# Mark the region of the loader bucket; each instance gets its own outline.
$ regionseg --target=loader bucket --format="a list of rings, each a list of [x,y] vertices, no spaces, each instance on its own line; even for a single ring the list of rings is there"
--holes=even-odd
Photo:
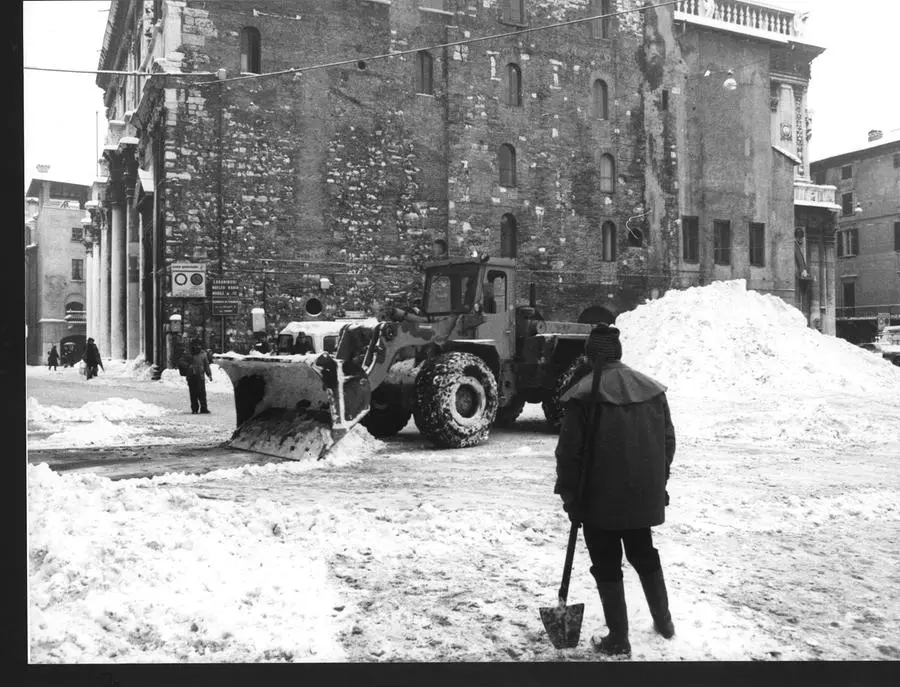
[[[227,354],[215,356],[215,360],[228,375],[234,387],[237,427],[228,443],[232,447],[293,460],[318,460],[368,413],[371,394],[367,377],[360,369],[357,375],[345,372],[345,364],[328,356],[245,356]]]

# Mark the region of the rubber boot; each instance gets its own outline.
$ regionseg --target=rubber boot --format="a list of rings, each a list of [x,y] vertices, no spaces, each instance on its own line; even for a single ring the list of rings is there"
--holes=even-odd
[[[675,633],[674,625],[670,614],[666,586],[661,568],[654,572],[640,576],[641,582],[654,623],[654,629],[666,639],[670,639]]]
[[[595,650],[602,654],[611,656],[624,655],[630,655],[631,649],[628,637],[628,625],[627,610],[623,580],[615,582],[598,582],[597,585],[603,608],[606,623],[610,633],[604,637],[592,636],[592,643]]]

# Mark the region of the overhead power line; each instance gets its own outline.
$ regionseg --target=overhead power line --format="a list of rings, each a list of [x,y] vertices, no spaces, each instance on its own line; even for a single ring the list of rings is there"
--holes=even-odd
[[[658,4],[599,15],[595,15],[536,27],[529,27],[486,36],[465,38],[461,40],[423,46],[405,50],[348,59],[302,67],[296,67],[259,74],[244,74],[240,76],[201,82],[195,85],[206,85],[300,73],[369,61],[392,58],[422,51],[434,50],[517,36],[584,23],[592,21],[624,15],[677,4],[680,0],[669,0]],[[216,76],[215,72],[191,72],[187,73],[151,72],[136,70],[87,70],[25,66],[25,70],[86,74],[102,74],[149,77],[160,76],[202,76],[207,77]]]

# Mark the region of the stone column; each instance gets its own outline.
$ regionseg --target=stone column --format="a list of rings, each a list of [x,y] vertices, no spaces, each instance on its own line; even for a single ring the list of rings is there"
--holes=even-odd
[[[137,180],[137,163],[132,152],[128,151],[126,159],[124,179],[126,200],[125,205],[125,223],[127,235],[126,258],[127,281],[126,298],[126,358],[131,360],[138,356],[142,350],[141,339],[141,321],[139,272],[138,266],[139,254],[139,221],[138,212],[135,206],[135,187]]]
[[[110,301],[110,271],[111,267],[110,250],[109,210],[107,205],[102,212],[101,224],[99,260],[100,283],[99,294],[99,325],[95,339],[102,356],[107,358],[111,356],[110,334],[111,330]]]
[[[110,166],[110,259],[111,263],[110,284],[110,356],[115,359],[125,359],[126,355],[127,330],[126,323],[127,265],[127,236],[122,159],[117,155],[112,155]]]
[[[85,313],[85,323],[86,337],[94,337],[93,318],[93,294],[95,289],[94,282],[94,272],[93,245],[88,233],[91,229],[88,227],[84,227],[85,234],[84,239],[85,252],[84,265],[85,295],[84,305]]]

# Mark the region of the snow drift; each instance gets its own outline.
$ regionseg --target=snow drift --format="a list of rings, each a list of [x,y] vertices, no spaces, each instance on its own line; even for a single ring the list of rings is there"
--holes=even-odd
[[[616,323],[621,330],[624,362],[650,375],[669,387],[669,394],[682,429],[695,436],[720,439],[794,441],[900,441],[900,429],[895,421],[882,422],[882,412],[895,403],[900,384],[900,369],[889,362],[842,339],[824,335],[808,327],[800,311],[779,298],[747,290],[743,279],[674,291],[620,315]]]

